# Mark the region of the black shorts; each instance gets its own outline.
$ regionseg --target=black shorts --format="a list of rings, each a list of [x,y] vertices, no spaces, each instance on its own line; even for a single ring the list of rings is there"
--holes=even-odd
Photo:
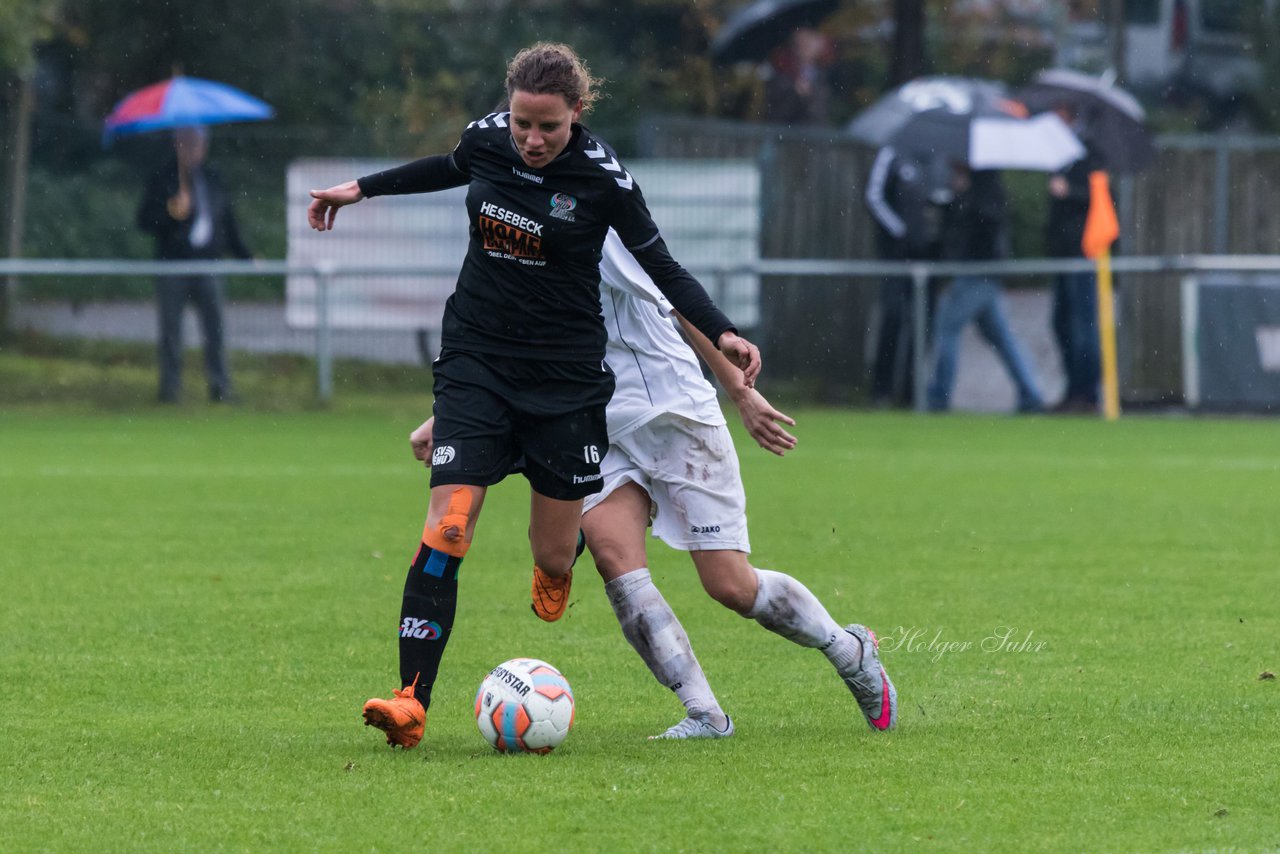
[[[555,499],[574,500],[601,491],[600,463],[608,446],[605,409],[613,393],[616,378],[604,363],[541,361],[446,349],[433,364],[434,409],[432,486],[455,484],[493,486],[518,467],[536,492]]]

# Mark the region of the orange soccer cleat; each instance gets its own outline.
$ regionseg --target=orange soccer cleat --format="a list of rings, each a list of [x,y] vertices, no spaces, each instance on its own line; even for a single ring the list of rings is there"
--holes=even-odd
[[[385,733],[388,744],[393,747],[398,746],[406,750],[415,747],[423,737],[426,712],[414,695],[417,680],[416,676],[414,683],[402,689],[393,690],[393,699],[372,698],[364,704],[363,715],[366,725],[376,727]]]
[[[569,570],[563,577],[554,577],[546,573],[535,564],[532,583],[532,610],[541,619],[547,622],[554,622],[561,618],[567,609],[572,580],[572,567],[585,550],[586,543],[583,531],[579,529],[574,558]]]
[[[561,618],[567,609],[572,580],[572,569],[560,577],[554,577],[546,573],[535,565],[532,583],[532,609],[539,618],[547,622],[553,622]]]

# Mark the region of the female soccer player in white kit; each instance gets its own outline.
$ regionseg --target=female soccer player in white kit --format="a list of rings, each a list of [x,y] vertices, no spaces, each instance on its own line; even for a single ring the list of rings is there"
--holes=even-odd
[[[782,456],[796,442],[778,422],[795,423],[744,382],[742,372],[715,350],[710,341],[679,316],[612,230],[603,246],[601,300],[608,333],[606,359],[616,376],[615,392],[606,410],[610,447],[601,466],[603,489],[585,500],[582,528],[623,633],[660,683],[675,691],[689,715],[656,738],[724,737],[733,734],[733,724],[717,702],[678,619],[649,576],[644,534],[652,519],[653,535],[673,548],[690,552],[704,589],[714,600],[798,645],[821,649],[851,692],[872,729],[887,730],[897,724],[897,693],[880,662],[874,633],[858,623],[840,627],[810,590],[787,574],[751,566],[744,493],[736,453],[713,387],[704,378],[696,357],[671,323],[678,317],[690,341],[734,401],[750,434],[762,447]]]

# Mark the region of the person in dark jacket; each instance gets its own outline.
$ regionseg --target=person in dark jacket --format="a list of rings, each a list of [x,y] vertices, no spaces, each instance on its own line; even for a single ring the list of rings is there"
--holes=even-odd
[[[886,146],[879,151],[868,176],[864,201],[876,224],[876,251],[879,258],[886,261],[927,260],[937,256],[935,207],[930,198],[929,166],[918,158]],[[879,319],[872,373],[871,400],[873,406],[909,405],[913,395],[913,308],[911,279],[900,276],[888,276],[881,281],[879,293]]]
[[[940,296],[934,330],[935,370],[928,392],[928,408],[937,411],[948,410],[955,380],[960,337],[965,326],[972,321],[977,323],[979,331],[997,352],[1017,387],[1019,412],[1040,412],[1045,407],[1022,350],[1009,327],[1003,306],[1003,294],[998,281],[990,275],[958,275]],[[1007,257],[1006,197],[997,171],[972,171],[964,164],[952,163],[953,200],[942,210],[942,259],[962,261],[993,260]]]
[[[1098,327],[1096,282],[1093,271],[1058,273],[1054,279],[1052,326],[1061,356],[1067,389],[1054,411],[1073,413],[1097,412],[1098,390],[1101,374]],[[1095,158],[1090,154],[1050,177],[1048,185],[1049,200],[1045,239],[1046,256],[1056,258],[1083,258],[1082,241],[1090,203],[1090,174],[1096,167]],[[1062,104],[1055,111],[1067,124],[1074,125],[1077,117],[1074,108]]]
[[[154,174],[147,186],[137,216],[138,227],[154,236],[158,260],[210,260],[230,255],[247,260],[252,254],[240,235],[230,198],[214,170],[207,164],[208,134],[202,127],[179,128],[174,135],[175,158]],[[159,401],[172,404],[180,400],[183,362],[182,327],[183,310],[188,300],[195,306],[203,332],[204,366],[210,399],[215,402],[234,402],[224,343],[223,283],[218,276],[202,275],[161,275],[156,282],[158,318]]]

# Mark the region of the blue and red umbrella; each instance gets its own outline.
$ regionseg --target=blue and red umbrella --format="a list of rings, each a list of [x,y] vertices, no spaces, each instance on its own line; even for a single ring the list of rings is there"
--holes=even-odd
[[[201,126],[243,121],[258,121],[272,118],[275,112],[270,105],[233,87],[217,82],[182,76],[177,76],[133,92],[120,101],[105,120],[103,141],[109,141],[114,137],[182,127]]]

